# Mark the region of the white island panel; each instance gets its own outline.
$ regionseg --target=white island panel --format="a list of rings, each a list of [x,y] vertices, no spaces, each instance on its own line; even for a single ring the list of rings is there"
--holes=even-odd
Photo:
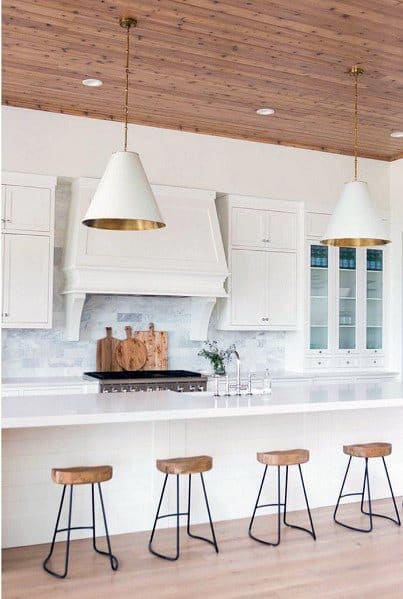
[[[155,467],[155,459],[207,453],[213,456],[214,469],[205,476],[214,520],[220,520],[250,516],[263,468],[256,461],[256,451],[303,447],[311,450],[311,460],[303,468],[312,507],[335,504],[347,459],[341,448],[346,442],[391,441],[394,453],[387,459],[396,495],[403,494],[403,440],[400,430],[403,414],[402,386],[391,383],[369,385],[333,385],[321,388],[285,387],[275,389],[271,397],[263,397],[216,399],[209,395],[162,393],[146,394],[58,396],[5,398],[4,403],[3,433],[3,546],[15,546],[49,542],[52,534],[61,488],[50,480],[51,467],[110,463],[114,468],[114,478],[103,486],[111,534],[150,529],[163,478]],[[85,525],[91,520],[89,487],[83,486],[75,491],[75,522]],[[380,460],[370,460],[372,498],[386,497],[388,492]],[[303,508],[303,499],[295,472],[290,471],[290,509]],[[205,522],[206,516],[195,479],[193,522]],[[362,487],[363,463],[358,460],[352,472],[351,492]],[[267,502],[274,500],[275,489],[269,476]],[[166,510],[173,511],[173,481],[169,491]]]

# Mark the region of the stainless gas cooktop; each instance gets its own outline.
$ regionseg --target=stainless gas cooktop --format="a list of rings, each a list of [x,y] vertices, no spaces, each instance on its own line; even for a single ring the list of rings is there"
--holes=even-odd
[[[87,378],[99,380],[100,386],[100,392],[104,393],[125,392],[171,390],[179,392],[184,392],[205,391],[207,387],[207,377],[197,372],[181,370],[175,370],[151,371],[138,371],[104,372],[87,372],[83,374]]]

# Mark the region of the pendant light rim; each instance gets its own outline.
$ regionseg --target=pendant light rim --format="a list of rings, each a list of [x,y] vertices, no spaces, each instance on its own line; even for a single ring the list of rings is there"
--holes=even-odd
[[[388,239],[356,237],[357,238],[334,238],[324,239],[320,240],[320,244],[325,246],[336,247],[373,247],[386,245],[392,242]]]
[[[86,219],[82,221],[82,224],[90,228],[107,230],[124,231],[147,231],[161,229],[167,226],[163,221],[157,221],[141,219],[115,218],[96,218],[94,219]]]

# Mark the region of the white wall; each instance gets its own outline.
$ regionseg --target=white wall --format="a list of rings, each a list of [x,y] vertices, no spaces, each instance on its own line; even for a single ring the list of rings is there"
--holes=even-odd
[[[318,203],[335,203],[344,182],[351,179],[353,166],[352,157],[320,152],[155,128],[143,126],[129,125],[129,148],[140,153],[147,173],[152,183],[205,189]],[[121,148],[123,127],[120,123],[11,107],[3,107],[3,170],[49,174],[67,177],[85,176],[100,177],[111,153]],[[360,163],[360,176],[368,181],[373,196],[382,208],[388,208],[389,164],[381,161],[362,159]],[[270,119],[262,119],[262,126],[270,128]]]

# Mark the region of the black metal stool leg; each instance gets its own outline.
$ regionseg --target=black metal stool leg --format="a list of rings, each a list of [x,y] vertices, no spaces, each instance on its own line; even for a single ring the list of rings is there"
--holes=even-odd
[[[205,502],[206,504],[210,527],[212,535],[212,540],[209,539],[202,536],[196,535],[190,532],[190,524],[191,502],[191,474],[189,474],[188,497],[188,507],[187,530],[187,534],[192,538],[204,541],[214,546],[216,553],[219,552],[212,520],[211,515],[209,504],[204,482],[203,473],[200,473],[201,480]]]
[[[159,515],[168,478],[168,474],[166,474],[163,485],[161,494],[158,505],[157,511],[154,522],[153,527],[148,546],[150,552],[154,555],[163,559],[170,561],[175,561],[179,558],[180,552],[180,542],[179,519],[181,515],[187,515],[187,513],[180,513],[179,483],[179,475],[176,475],[176,481],[177,509],[176,513],[171,514]],[[156,551],[152,548],[152,544],[155,533],[157,522],[158,520],[164,518],[171,517],[176,515],[176,552],[175,556],[168,556]]]
[[[311,528],[311,530],[303,527],[288,523],[286,520],[286,508],[287,504],[288,484],[288,466],[286,466],[285,496],[284,509],[283,517],[283,521],[286,526],[306,532],[312,536],[314,540],[316,540],[316,536],[310,509],[303,477],[302,472],[301,466],[302,465],[298,464],[299,472],[307,510]]]
[[[43,568],[50,574],[58,578],[62,579],[66,577],[68,572],[69,555],[70,545],[71,522],[72,510],[73,489],[73,485],[70,485],[69,507],[68,520],[68,524],[67,528],[63,529],[59,529],[58,527],[62,511],[65,495],[67,485],[64,485],[60,504],[52,541],[50,551],[43,563]],[[53,553],[55,542],[56,536],[59,532],[63,532],[67,530],[67,535],[65,559],[65,566],[63,574],[60,574],[50,569],[47,564],[51,557]]]
[[[280,491],[281,493],[280,482],[281,484],[280,475],[280,466],[277,466],[277,503],[271,504],[265,504],[259,505],[259,501],[265,480],[266,475],[268,466],[266,465],[259,490],[257,498],[252,516],[249,527],[248,533],[251,538],[263,544],[273,546],[277,546],[280,544],[281,536],[281,506],[285,506],[285,504],[281,503],[281,498]],[[268,507],[274,507],[275,505],[277,508],[277,539],[274,543],[266,541],[257,537],[252,533],[252,529],[256,512],[256,510],[261,508]]]
[[[349,493],[343,494],[343,491],[349,470],[352,458],[352,456],[350,456],[340,492],[333,516],[334,521],[338,524],[350,530],[366,533],[371,532],[373,528],[372,515],[373,517],[372,509],[369,478],[368,463],[368,458],[365,458],[365,468],[363,486],[362,492]],[[340,502],[343,497],[354,496],[358,495],[361,496],[361,502],[360,509],[364,514],[369,516],[369,520],[370,524],[369,528],[365,529],[346,524],[337,519],[336,517]],[[366,487],[367,489],[369,512],[365,512],[363,509],[365,493]]]
[[[96,543],[95,518],[95,505],[94,488],[94,484],[91,484],[92,510],[92,518],[93,526],[92,524],[93,536],[93,548],[96,552],[109,558],[112,570],[116,571],[118,569],[119,563],[116,557],[112,553],[110,539],[108,529],[106,516],[103,499],[100,483],[97,482],[103,518],[104,524],[105,529],[108,552],[106,552],[97,548]]]
[[[400,526],[401,522],[396,502],[391,483],[385,459],[382,455],[382,459],[389,488],[396,516],[396,519],[386,515],[375,513],[371,511],[373,517],[378,517],[390,520],[397,525]],[[371,514],[363,509],[363,502],[362,500],[361,509],[362,513],[369,516]]]

